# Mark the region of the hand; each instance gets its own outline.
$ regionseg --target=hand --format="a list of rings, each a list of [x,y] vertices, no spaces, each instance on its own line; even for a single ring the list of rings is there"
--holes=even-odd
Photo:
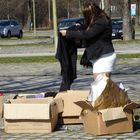
[[[61,36],[66,36],[66,30],[60,30],[60,33],[63,35]]]
[[[79,23],[74,24],[77,26],[81,26],[81,24]]]

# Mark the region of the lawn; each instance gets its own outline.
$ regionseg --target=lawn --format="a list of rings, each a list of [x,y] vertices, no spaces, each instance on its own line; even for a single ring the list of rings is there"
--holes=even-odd
[[[54,63],[52,62],[57,62],[58,60],[54,57],[56,56],[33,56],[29,57],[1,57],[0,59],[0,63],[39,63],[43,62],[45,63],[50,62]],[[140,58],[140,54],[119,54],[118,53],[117,58]],[[81,55],[79,55],[78,58],[79,60],[81,57]]]

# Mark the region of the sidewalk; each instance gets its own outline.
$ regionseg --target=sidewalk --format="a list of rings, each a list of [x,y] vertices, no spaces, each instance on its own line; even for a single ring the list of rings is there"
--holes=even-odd
[[[15,53],[13,51],[13,53],[11,52],[7,54],[7,53],[0,54],[0,57],[21,57],[36,56],[55,56],[55,52],[52,48],[51,51],[49,51],[46,49],[48,48],[44,49],[40,52],[38,52],[34,50],[36,52],[27,52],[23,51],[22,53],[22,50],[19,54],[19,52]],[[119,46],[116,47],[116,53],[119,54],[140,54],[140,51],[139,46],[132,46],[134,45],[130,46],[133,48],[133,52],[132,50],[129,46],[128,48],[124,50],[124,47],[123,49],[121,45],[121,47]],[[83,54],[84,49],[78,49],[78,54],[81,55]]]
[[[26,64],[22,63],[18,64],[0,64],[0,91],[3,91],[5,94],[7,99],[12,98],[16,94],[25,93],[23,94],[30,93],[38,93],[46,91],[58,91],[60,86],[61,79],[60,70],[60,65],[58,61],[54,63],[32,63]],[[81,125],[67,125],[63,126],[57,128],[57,131],[49,134],[6,134],[3,129],[0,129],[0,140],[58,140],[97,140],[123,140],[121,139],[128,140],[140,140],[140,125],[137,125],[136,129],[133,133],[117,134],[102,136],[97,136],[91,135],[84,133],[83,126]],[[135,59],[118,59],[115,70],[112,76],[113,81],[119,84],[121,81],[125,86],[125,87],[130,89],[128,93],[129,98],[133,101],[140,103],[140,58]],[[79,65],[79,62],[77,62],[77,78],[72,85],[71,89],[89,89],[92,81],[92,69],[90,68],[86,69]],[[26,50],[16,50],[16,54],[13,49],[12,51],[8,53],[4,51],[5,53],[0,55],[2,57],[13,55],[17,56],[17,54],[20,56],[24,54],[31,55],[29,54],[36,55],[46,55],[50,54],[50,55],[54,54],[54,50],[47,52],[49,50],[46,48],[43,49],[39,48],[36,50],[32,50],[32,47],[27,54]],[[116,45],[116,52],[120,54],[125,53],[140,53],[140,49],[139,46],[134,44],[128,47],[125,45],[120,46]],[[2,122],[0,122],[0,128],[4,128]],[[40,49],[39,53],[36,52]],[[81,52],[84,50],[80,50],[80,54]]]
[[[15,94],[18,93],[38,93],[44,91],[58,91],[59,89],[60,84],[61,80],[60,71],[60,66],[58,62],[54,63],[45,63],[17,64],[0,64],[0,72],[1,70],[0,77],[0,87],[1,89],[10,98]],[[140,138],[140,125],[138,125],[136,131],[132,132],[134,133],[117,134],[102,136],[97,136],[91,135],[84,133],[83,126],[81,125],[65,125],[67,126],[62,126],[58,128],[55,132],[48,134],[8,134],[4,133],[4,130],[0,129],[0,140],[31,140],[29,139],[36,140],[47,140],[45,139],[52,140],[87,140],[91,139],[98,140],[96,139],[105,140],[123,140],[121,139],[130,140],[139,140]],[[118,59],[117,62],[117,66],[112,76],[112,78],[116,83],[122,82],[126,87],[131,89],[128,92],[130,99],[136,102],[140,103],[140,86],[139,88],[140,82],[140,59]],[[89,89],[90,85],[92,81],[92,69],[89,68],[87,69],[80,66],[78,61],[77,65],[78,69],[77,68],[78,77],[73,84],[71,89]]]
[[[2,135],[0,135],[0,139],[3,140],[139,140],[140,138],[140,131],[134,131],[133,133],[117,134],[108,135],[102,136],[96,136],[88,134],[87,134],[83,131],[83,127],[79,125],[76,129],[72,129],[76,127],[72,126],[67,128],[63,128],[56,131],[52,133],[48,134],[5,134],[2,129],[2,131],[0,131],[1,134],[4,134]]]

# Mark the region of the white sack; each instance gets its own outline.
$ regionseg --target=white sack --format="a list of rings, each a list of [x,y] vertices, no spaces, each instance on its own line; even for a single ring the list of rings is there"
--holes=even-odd
[[[107,78],[108,77],[104,76],[104,74],[100,74],[96,79],[95,81],[91,83],[91,86],[88,98],[86,99],[89,101],[93,102],[101,95],[107,84]]]

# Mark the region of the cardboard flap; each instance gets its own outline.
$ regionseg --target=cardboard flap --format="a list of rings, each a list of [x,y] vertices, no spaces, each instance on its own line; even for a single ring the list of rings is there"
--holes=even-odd
[[[63,111],[64,107],[64,103],[62,99],[63,98],[55,98],[54,101],[57,105],[58,113],[64,112]]]
[[[4,104],[4,115],[5,119],[42,119],[47,120],[45,119],[50,119],[50,104]]]
[[[124,110],[132,110],[138,108],[140,105],[140,104],[139,104],[132,102],[124,106]]]
[[[11,99],[10,102],[12,104],[19,104],[17,103],[22,104],[20,103],[29,104],[36,104],[34,103],[38,104],[37,103],[41,104],[50,103],[53,99],[53,97],[48,97],[46,98],[32,98],[26,99],[28,98],[15,99]]]
[[[115,108],[111,108],[100,110],[99,109],[100,114],[101,112],[102,114],[103,121],[108,121],[115,120],[123,118],[126,118],[126,116],[125,112],[124,112],[122,107],[119,107]]]
[[[87,101],[78,101],[73,103],[75,103],[75,104],[79,106],[84,110],[93,110],[94,109],[92,105],[93,104],[91,104]]]

